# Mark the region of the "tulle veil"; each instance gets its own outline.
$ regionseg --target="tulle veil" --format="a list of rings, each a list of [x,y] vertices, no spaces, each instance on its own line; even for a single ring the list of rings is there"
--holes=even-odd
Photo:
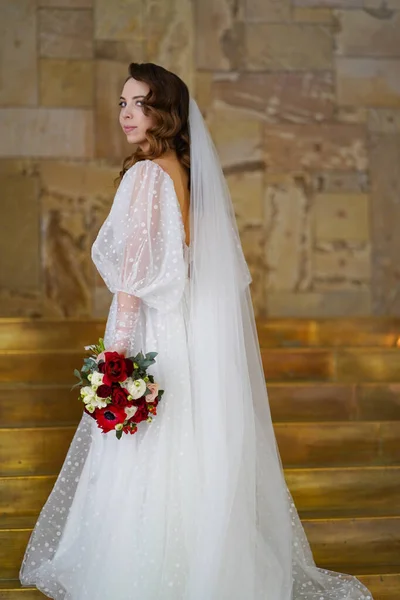
[[[231,198],[215,147],[196,101],[191,96],[189,111],[191,150],[191,205],[190,209],[191,255],[189,351],[190,357],[195,434],[200,466],[202,496],[196,516],[198,534],[189,582],[188,599],[193,600],[229,600],[229,580],[234,576],[236,584],[234,598],[246,600],[360,600],[372,596],[355,576],[337,573],[316,567],[309,544],[285,480],[283,466],[274,434],[249,285],[252,280],[242,249]]]

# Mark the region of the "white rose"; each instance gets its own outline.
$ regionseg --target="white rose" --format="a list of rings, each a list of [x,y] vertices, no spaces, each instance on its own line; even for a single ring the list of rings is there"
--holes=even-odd
[[[82,397],[84,397],[89,396],[90,397],[95,395],[93,390],[91,386],[85,386],[81,388],[80,393]]]
[[[129,377],[128,379],[125,383],[124,387],[126,388],[133,399],[137,399],[141,397],[144,393],[146,389],[146,382],[142,379],[133,380]]]
[[[130,407],[125,407],[125,410],[126,416],[128,420],[132,417],[134,416],[138,409],[138,407],[134,406]]]
[[[96,408],[103,408],[107,406],[107,402],[105,398],[101,398],[97,396],[95,390],[88,386],[86,386],[81,389],[81,394],[83,398],[83,402],[85,403],[86,407],[89,405],[94,407],[92,411]]]
[[[85,405],[91,405],[96,406],[97,397],[95,392],[91,387],[87,386],[84,388],[82,388],[81,392],[82,398],[83,396],[83,401]]]
[[[103,379],[104,375],[101,373],[96,371],[88,375],[88,378],[91,383],[92,388],[96,390],[103,383]]]
[[[87,409],[89,413],[93,413],[94,412],[96,407],[93,405],[89,403],[90,404],[86,404],[86,409]]]
[[[107,402],[106,399],[96,396],[94,400],[91,402],[98,408],[103,408],[107,406]]]

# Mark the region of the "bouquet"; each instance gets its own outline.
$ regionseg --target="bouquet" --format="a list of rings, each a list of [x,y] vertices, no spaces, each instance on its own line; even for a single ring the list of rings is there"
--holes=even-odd
[[[80,371],[75,368],[74,373],[79,380],[71,389],[80,386],[80,398],[84,404],[84,411],[96,420],[98,426],[104,434],[114,430],[119,440],[123,433],[136,434],[138,423],[144,421],[150,422],[157,413],[157,405],[164,392],[154,380],[153,376],[147,373],[148,367],[155,363],[156,352],[150,352],[144,355],[141,351],[135,357],[127,357],[115,351],[105,351],[103,338],[99,338],[99,344],[84,347],[94,353],[90,357],[84,358],[84,363]]]

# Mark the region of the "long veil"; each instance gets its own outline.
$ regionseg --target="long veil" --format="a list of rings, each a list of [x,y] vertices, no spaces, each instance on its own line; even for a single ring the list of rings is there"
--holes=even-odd
[[[195,438],[200,468],[201,496],[195,515],[197,535],[186,597],[195,600],[364,600],[373,598],[367,588],[355,577],[317,568],[310,547],[287,485],[272,423],[249,285],[252,281],[242,249],[231,199],[216,150],[196,101],[191,97],[189,109],[189,129],[191,144],[191,203],[190,212],[191,244],[189,347]]]

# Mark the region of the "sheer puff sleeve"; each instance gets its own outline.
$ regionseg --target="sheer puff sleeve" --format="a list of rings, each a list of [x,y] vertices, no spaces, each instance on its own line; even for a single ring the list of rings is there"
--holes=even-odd
[[[126,172],[117,191],[109,214],[102,226],[92,247],[92,259],[109,290],[117,296],[117,315],[113,348],[120,351],[126,350],[134,338],[135,331],[140,312],[141,302],[161,312],[168,312],[177,306],[181,299],[185,284],[185,271],[186,267],[183,249],[185,234],[179,205],[171,178],[160,166],[149,159],[137,163]]]

